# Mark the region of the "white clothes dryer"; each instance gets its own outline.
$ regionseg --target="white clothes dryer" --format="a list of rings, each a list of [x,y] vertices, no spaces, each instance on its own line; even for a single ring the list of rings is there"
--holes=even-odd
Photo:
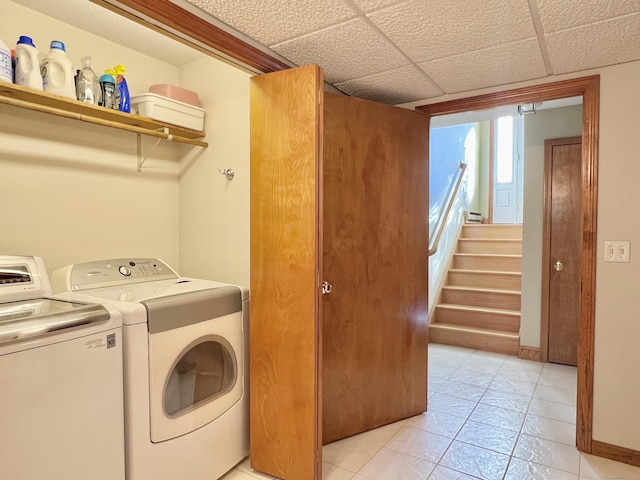
[[[248,364],[248,341],[249,297],[247,289],[225,283],[181,277],[168,265],[155,257],[105,260],[71,265],[52,273],[53,290],[62,298],[95,301],[109,305],[121,312],[123,321],[125,421],[125,459],[127,480],[212,480],[220,477],[248,455],[249,449],[247,368]]]
[[[0,478],[15,480],[65,480],[72,479],[125,480],[121,314],[101,305],[77,301],[65,301],[51,297],[51,289],[42,258],[27,256],[0,256],[0,447]]]

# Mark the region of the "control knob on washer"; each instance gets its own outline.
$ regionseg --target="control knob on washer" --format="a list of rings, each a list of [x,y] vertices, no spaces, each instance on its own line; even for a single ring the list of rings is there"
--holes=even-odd
[[[128,266],[124,265],[123,265],[118,268],[118,269],[120,273],[124,276],[128,276],[127,277],[131,275],[131,270]]]

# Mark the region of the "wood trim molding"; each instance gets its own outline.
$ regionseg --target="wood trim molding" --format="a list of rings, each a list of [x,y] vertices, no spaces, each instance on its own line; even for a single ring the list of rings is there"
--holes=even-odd
[[[583,97],[582,168],[582,202],[581,289],[578,349],[578,394],[576,436],[577,447],[581,452],[592,453],[593,407],[593,386],[595,307],[597,208],[600,76],[596,75],[562,81],[525,87],[517,89],[416,107],[416,110],[430,116],[450,114],[516,104],[579,96]]]
[[[518,350],[518,358],[526,360],[536,361],[539,362],[540,360],[540,349],[537,347],[519,345]]]
[[[134,20],[155,30],[176,38],[173,34],[156,26],[161,25],[181,33],[242,64],[262,73],[272,72],[291,68],[287,64],[264,51],[236,37],[232,34],[218,27],[168,0],[90,0],[126,17],[132,18],[132,14],[121,7],[126,7],[147,17],[143,18],[134,15]],[[152,20],[158,24],[151,23],[147,18]]]
[[[592,454],[597,456],[624,463],[640,467],[640,451],[633,450],[618,446],[613,445],[595,440],[592,440]]]
[[[429,104],[416,107],[416,110],[433,116],[464,112],[472,110],[479,110],[522,103],[529,103],[537,101],[545,101],[582,95],[595,82],[599,83],[599,75],[584,77],[545,84],[535,85],[502,92],[497,92],[473,97],[469,97],[438,103]]]

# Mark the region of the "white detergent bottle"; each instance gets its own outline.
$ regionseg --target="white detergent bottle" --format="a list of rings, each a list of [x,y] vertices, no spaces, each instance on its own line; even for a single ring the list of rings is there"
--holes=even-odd
[[[76,99],[74,72],[71,60],[67,57],[64,43],[60,41],[52,40],[49,53],[42,61],[41,70],[44,91],[53,94]]]
[[[16,51],[15,84],[22,85],[41,91],[43,90],[43,84],[40,67],[38,52],[31,38],[27,36],[20,36],[16,46]]]
[[[11,52],[7,46],[0,39],[0,82],[13,83],[13,73]]]

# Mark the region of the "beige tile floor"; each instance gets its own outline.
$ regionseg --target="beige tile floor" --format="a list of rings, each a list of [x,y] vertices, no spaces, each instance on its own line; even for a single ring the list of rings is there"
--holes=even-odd
[[[576,368],[526,361],[510,356],[436,344],[429,345],[429,398],[428,411],[420,415],[324,446],[323,451],[323,480],[500,480],[640,480],[640,468],[580,453],[575,447],[576,385]],[[253,471],[246,460],[225,476],[223,480],[273,479]]]

